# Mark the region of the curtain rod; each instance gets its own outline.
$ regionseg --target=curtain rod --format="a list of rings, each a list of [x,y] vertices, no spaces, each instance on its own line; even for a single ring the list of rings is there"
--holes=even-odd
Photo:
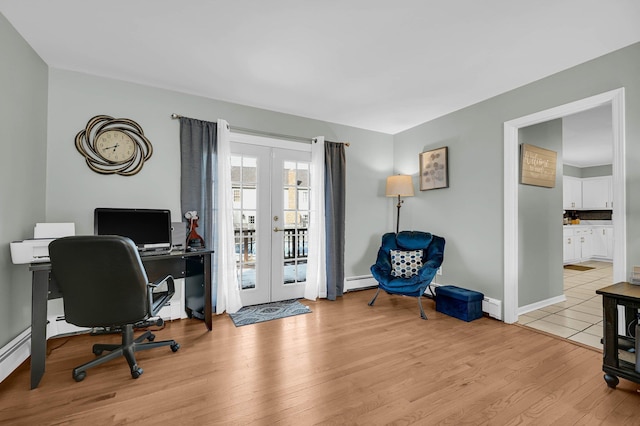
[[[315,138],[308,138],[283,134],[269,132],[251,129],[234,126],[230,126],[230,130],[235,132],[255,135],[272,137],[282,139],[292,140],[297,141],[311,143],[315,142]],[[189,118],[172,112],[171,117],[172,119]],[[349,142],[336,142],[339,143],[344,143],[347,147],[351,146]]]

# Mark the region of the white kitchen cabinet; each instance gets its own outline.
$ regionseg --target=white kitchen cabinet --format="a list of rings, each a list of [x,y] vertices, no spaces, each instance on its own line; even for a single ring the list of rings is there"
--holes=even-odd
[[[566,264],[574,262],[579,260],[576,255],[576,248],[575,250],[576,245],[575,238],[572,230],[568,229],[563,229],[563,263]]]
[[[599,259],[612,261],[613,257],[613,226],[600,226],[598,227],[594,227],[592,233],[592,256]]]
[[[613,208],[612,191],[612,176],[601,176],[603,177],[586,178],[582,179],[582,208],[587,209],[600,210]]]
[[[574,177],[568,176],[563,176],[563,208],[571,210],[582,208],[582,179]]]
[[[594,257],[593,236],[593,229],[589,227],[576,227],[574,228],[568,227],[563,228],[563,264],[586,261]]]
[[[592,228],[581,228],[574,231],[574,236],[576,239],[576,255],[578,255],[578,246],[579,248],[579,258],[583,261],[589,259],[593,256],[592,241]]]

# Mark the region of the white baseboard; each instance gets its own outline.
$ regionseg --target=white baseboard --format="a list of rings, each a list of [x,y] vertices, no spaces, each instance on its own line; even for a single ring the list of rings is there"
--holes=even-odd
[[[558,303],[566,301],[566,297],[563,293],[563,295],[547,299],[531,304],[524,306],[518,308],[517,313],[518,315],[522,315],[532,311],[536,310]]]
[[[31,355],[31,329],[28,328],[6,345],[0,349],[0,382],[3,381]]]

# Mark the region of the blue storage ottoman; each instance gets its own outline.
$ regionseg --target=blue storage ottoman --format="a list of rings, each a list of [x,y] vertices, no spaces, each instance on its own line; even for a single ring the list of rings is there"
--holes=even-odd
[[[482,293],[450,285],[440,286],[435,288],[436,298],[436,311],[449,315],[468,322],[482,317],[482,301],[484,297]]]

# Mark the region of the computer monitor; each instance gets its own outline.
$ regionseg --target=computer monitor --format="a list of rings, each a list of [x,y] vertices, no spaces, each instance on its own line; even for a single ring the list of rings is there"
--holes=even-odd
[[[94,212],[94,235],[117,235],[130,238],[136,245],[140,251],[163,251],[171,249],[171,238],[172,230],[170,210],[158,209],[107,208],[96,208]]]

